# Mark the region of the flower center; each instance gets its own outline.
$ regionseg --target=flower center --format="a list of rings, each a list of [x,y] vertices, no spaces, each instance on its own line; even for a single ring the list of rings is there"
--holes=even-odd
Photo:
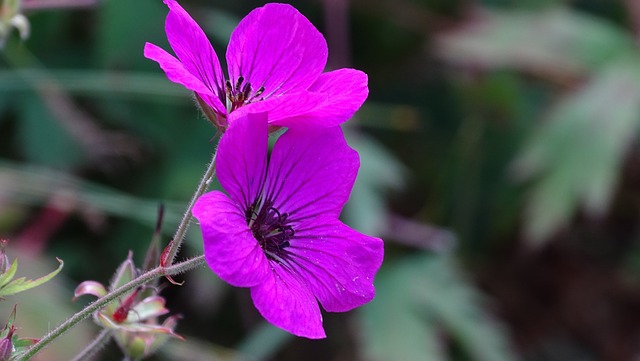
[[[253,90],[251,84],[248,82],[244,83],[244,79],[241,75],[237,80],[234,87],[229,79],[226,82],[227,108],[229,112],[233,111],[244,105],[252,102],[264,92],[264,87],[261,87],[256,91],[252,93]]]
[[[272,203],[268,202],[264,204],[256,211],[257,202],[246,211],[246,219],[253,234],[269,259],[274,260],[278,260],[282,258],[282,250],[290,246],[290,241],[295,233],[293,227],[287,223],[288,213],[280,213],[276,208],[272,207]]]

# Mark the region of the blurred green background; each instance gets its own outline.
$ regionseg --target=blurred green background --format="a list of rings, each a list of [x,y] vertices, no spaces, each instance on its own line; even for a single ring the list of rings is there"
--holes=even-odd
[[[317,341],[295,338],[265,323],[254,309],[246,289],[233,289],[204,268],[178,278],[184,285],[164,289],[171,312],[184,315],[176,330],[188,341],[171,340],[151,360],[492,360],[637,360],[640,356],[640,154],[637,138],[640,121],[640,2],[633,0],[313,0],[292,2],[327,38],[330,54],[328,68],[354,67],[369,73],[370,99],[345,127],[350,144],[360,152],[363,166],[343,219],[356,229],[385,239],[385,262],[376,280],[377,298],[369,304],[348,314],[324,314],[328,339]],[[22,337],[38,337],[89,302],[89,297],[71,302],[75,285],[88,278],[106,283],[130,249],[140,265],[153,232],[159,204],[166,205],[163,242],[169,240],[216,144],[215,129],[199,114],[188,91],[168,81],[155,62],[143,58],[142,49],[147,40],[168,49],[163,25],[167,10],[160,0],[22,0],[22,10],[31,24],[31,35],[23,42],[14,29],[0,52],[0,237],[11,240],[10,257],[20,257],[19,273],[37,277],[57,267],[56,256],[66,261],[62,274],[46,285],[0,302],[0,325],[18,303],[17,330]],[[230,34],[239,20],[262,1],[185,0],[181,3],[207,32],[221,60]],[[41,360],[69,360],[100,328],[87,320],[37,358]],[[182,258],[201,252],[199,229],[192,227]],[[113,342],[100,355],[99,360],[122,360]],[[7,26],[6,8],[0,8],[0,26]]]

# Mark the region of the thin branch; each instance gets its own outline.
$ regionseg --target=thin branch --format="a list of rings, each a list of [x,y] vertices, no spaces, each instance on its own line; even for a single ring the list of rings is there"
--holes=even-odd
[[[192,219],[191,211],[196,201],[208,188],[215,175],[215,167],[216,151],[214,151],[212,159],[201,180],[178,227],[172,241],[168,247],[167,253],[162,256],[167,266],[172,264],[177,254],[184,239],[186,233],[190,225],[191,217]]]
[[[88,305],[82,310],[75,314],[46,335],[24,353],[17,361],[27,361],[36,354],[43,348],[80,322],[118,298],[124,294],[157,278],[168,275],[170,276],[180,274],[204,264],[204,254],[168,267],[164,267],[160,266],[152,270],[141,275]]]
[[[89,360],[109,342],[111,334],[111,330],[107,329],[103,329],[90,344],[89,344],[74,357],[71,361],[84,361]]]

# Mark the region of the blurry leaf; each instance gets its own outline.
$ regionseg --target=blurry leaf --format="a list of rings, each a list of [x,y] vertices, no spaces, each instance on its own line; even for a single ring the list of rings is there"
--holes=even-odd
[[[286,343],[294,338],[293,335],[266,322],[264,322],[254,329],[236,348],[237,351],[248,359],[253,360],[263,360],[273,358],[277,351],[281,349]]]
[[[41,69],[20,69],[19,71],[5,70],[0,70],[0,109],[6,103],[11,104],[6,99],[11,100],[10,95],[16,92],[34,89],[32,84],[42,84],[54,81],[56,85],[67,92],[85,96],[99,96],[122,97],[126,99],[140,99],[165,103],[177,97],[182,104],[192,95],[181,86],[171,82],[159,71],[154,73],[146,72],[116,71],[88,70],[47,70],[46,72]]]
[[[167,7],[159,1],[144,1],[110,0],[101,2],[100,11],[97,11],[98,18],[97,23],[97,35],[96,43],[99,57],[98,62],[103,65],[129,66],[133,63],[140,64],[147,64],[150,68],[153,64],[142,55],[145,42],[149,41],[153,42],[157,39],[161,39],[165,37],[163,24],[168,11]]]
[[[419,108],[404,104],[382,103],[369,100],[362,107],[358,112],[358,117],[355,121],[362,127],[373,128],[377,128],[396,131],[413,132],[420,128],[421,124],[421,118],[424,117]]]
[[[17,271],[18,261],[16,257],[12,263],[8,270],[0,275],[0,287],[1,287],[7,284],[14,276]]]
[[[503,330],[492,321],[481,307],[482,299],[475,289],[460,275],[456,264],[447,257],[416,256],[394,265],[387,265],[376,279],[377,296],[371,303],[362,308],[365,354],[373,360],[383,361],[392,360],[427,360],[432,361],[449,360],[445,335],[449,335],[465,352],[471,360],[486,361],[506,361],[515,359],[510,350]]]
[[[73,289],[62,274],[48,282],[27,292],[19,293],[11,298],[12,303],[0,302],[0,315],[8,315],[13,307],[13,303],[18,304],[17,326],[21,337],[38,338],[43,336],[54,327],[73,315],[79,308],[75,305],[68,302]],[[90,331],[96,327],[89,322],[83,322],[72,328],[65,336],[60,338],[43,350],[34,360],[71,360],[80,349],[90,342],[93,333]],[[16,259],[20,259],[20,273],[25,273],[28,278],[35,278],[51,270],[50,259],[39,259],[27,254],[21,253],[16,255]],[[8,251],[15,254],[14,250]]]
[[[228,44],[231,34],[241,20],[240,18],[230,13],[217,8],[203,7],[198,9],[197,14],[200,16],[196,20],[201,26],[211,40],[221,44]],[[219,57],[224,54],[223,50],[214,46],[215,50]]]
[[[17,202],[29,205],[39,205],[54,194],[63,194],[67,196],[67,204],[78,203],[81,207],[96,209],[105,213],[137,220],[151,227],[155,227],[158,201],[139,198],[82,180],[65,173],[56,171],[42,167],[28,166],[17,166],[10,163],[0,161],[0,198],[7,202]],[[164,230],[171,233],[181,218],[185,205],[177,202],[164,202],[166,226]]]
[[[583,206],[587,212],[599,214],[605,211],[611,199],[624,155],[635,136],[640,120],[640,67],[636,58],[613,63],[578,90],[561,100],[551,111],[548,121],[541,126],[515,161],[514,170],[521,179],[534,179],[532,194],[527,210],[525,233],[531,241],[538,243],[543,241],[568,220],[578,206]]]
[[[47,282],[57,275],[61,271],[64,264],[62,260],[58,259],[59,264],[60,263],[59,267],[55,270],[46,275],[33,280],[28,280],[24,277],[19,278],[12,281],[7,284],[3,284],[0,288],[0,297],[4,297],[9,295],[13,295],[33,288],[41,285]],[[7,273],[14,275],[17,268],[17,257]],[[12,273],[11,269],[14,269]]]
[[[363,233],[372,234],[381,234],[386,226],[387,216],[387,209],[384,195],[385,191],[402,188],[406,174],[406,169],[394,156],[372,138],[360,133],[356,133],[352,131],[346,131],[349,144],[359,152],[361,167],[348,204],[344,216],[347,223]]]
[[[527,12],[510,12],[488,11],[456,30],[440,36],[440,53],[451,62],[488,67],[513,67],[549,76],[559,76],[578,75],[595,70],[614,58],[631,51],[634,42],[624,32],[603,20],[563,8],[552,8],[545,11]]]
[[[189,337],[184,341],[169,340],[169,342],[159,349],[159,355],[162,360],[174,361],[177,360],[202,361],[246,361],[247,359],[242,357],[232,349],[228,349],[218,345],[207,342],[208,341],[199,340],[195,337]]]
[[[26,96],[21,99],[20,105],[21,115],[21,120],[19,123],[21,140],[19,144],[25,157],[31,162],[57,166],[62,166],[67,167],[75,164],[82,159],[83,152],[79,151],[80,148],[60,124],[54,119],[41,101],[36,96]]]

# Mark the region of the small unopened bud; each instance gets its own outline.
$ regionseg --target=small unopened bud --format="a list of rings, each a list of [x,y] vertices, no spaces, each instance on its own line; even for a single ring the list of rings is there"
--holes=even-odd
[[[226,117],[220,115],[215,112],[213,108],[212,108],[195,92],[195,98],[198,106],[207,119],[216,127],[218,128],[220,132],[224,132],[227,128],[228,124]]]
[[[15,329],[12,325],[6,336],[0,340],[0,361],[8,361],[12,354],[14,349],[12,340]]]

